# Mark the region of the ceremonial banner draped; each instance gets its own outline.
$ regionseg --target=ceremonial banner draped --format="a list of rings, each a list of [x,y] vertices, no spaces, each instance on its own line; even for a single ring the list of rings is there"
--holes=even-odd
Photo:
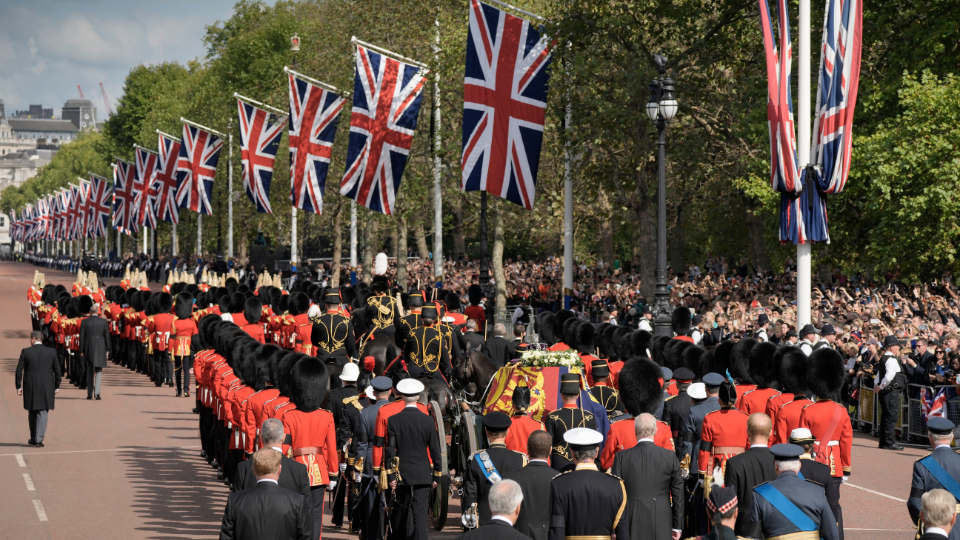
[[[134,190],[135,182],[135,165],[118,159],[114,172],[115,197],[113,226],[119,231],[129,235],[136,233],[138,229],[135,217],[135,202],[136,194]]]
[[[289,141],[291,188],[290,200],[293,206],[299,209],[320,214],[322,210],[323,195],[332,153],[332,148],[340,116],[345,100],[335,93],[288,73],[289,81],[290,114],[289,119]]]
[[[238,99],[239,119],[243,184],[248,197],[255,205],[258,213],[272,213],[269,197],[273,168],[283,129],[286,119]]]
[[[542,145],[551,58],[548,41],[527,21],[478,0],[471,0],[465,74],[462,152],[462,190],[467,191],[485,191],[528,209],[533,209],[536,193],[536,181]]]
[[[159,134],[159,152],[155,171],[153,188],[156,192],[154,212],[159,218],[173,224],[177,224],[179,220],[179,214],[176,197],[177,193],[177,167],[181,145],[179,140],[174,139],[163,134]]]
[[[185,123],[183,127],[183,132],[177,170],[177,197],[178,205],[182,208],[186,208],[205,215],[212,215],[211,199],[214,179],[222,144],[222,140],[212,133]]]
[[[89,206],[90,210],[89,215],[91,235],[96,238],[102,238],[106,237],[111,208],[111,202],[113,195],[111,187],[106,179],[93,174],[91,174],[91,190],[89,200]]]
[[[157,155],[141,148],[135,148],[136,160],[134,183],[135,196],[134,201],[134,209],[137,225],[156,230],[156,216],[155,212],[157,193],[155,179],[155,174],[157,163]]]
[[[391,215],[414,135],[422,98],[425,70],[380,54],[357,45],[355,83],[346,169],[340,188],[341,194],[372,210]]]

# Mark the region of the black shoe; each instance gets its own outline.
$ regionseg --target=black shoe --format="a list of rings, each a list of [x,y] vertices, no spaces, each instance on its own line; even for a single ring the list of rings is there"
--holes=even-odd
[[[94,398],[91,396],[87,396],[86,398],[87,400],[91,400]]]
[[[35,445],[35,441],[32,439],[28,439],[27,445],[33,446]]]
[[[174,385],[175,384],[171,381],[168,381],[167,384],[168,387],[173,387]]]
[[[44,446],[45,445],[41,442],[37,443],[34,446],[38,448],[43,448]]]
[[[217,479],[220,480],[224,480],[224,475],[222,469],[218,469],[217,475]]]
[[[101,396],[100,395],[96,395],[95,398],[97,400],[101,400]]]
[[[900,445],[894,442],[894,444],[879,448],[883,449],[895,451],[902,451],[905,449]]]
[[[200,454],[201,458],[206,458],[206,452],[203,450],[201,450]]]
[[[215,457],[210,463],[211,467],[217,469],[219,469],[219,464],[217,459]]]
[[[193,408],[192,412],[195,414],[199,414],[199,409],[195,407],[196,408]]]

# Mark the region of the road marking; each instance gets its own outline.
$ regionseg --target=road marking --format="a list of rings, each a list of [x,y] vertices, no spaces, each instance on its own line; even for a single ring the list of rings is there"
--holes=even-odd
[[[48,519],[42,504],[41,500],[33,500],[34,506],[40,522],[44,522],[48,521]]]
[[[16,459],[19,466],[22,467],[26,467],[26,464],[22,454],[15,454]]]
[[[104,452],[109,452],[129,450],[136,450],[140,451],[145,450],[187,450],[201,448],[200,444],[195,446],[190,446],[166,448],[160,447],[147,447],[149,448],[139,447],[116,448],[108,449],[95,449],[91,450],[69,451],[45,452],[43,451],[33,452],[28,455],[68,454],[77,453]],[[13,456],[17,456],[22,454],[0,454],[0,457]]]
[[[33,481],[30,475],[31,474],[23,474],[23,477],[28,491],[36,491],[36,489]]]
[[[876,491],[863,487],[848,483],[842,485],[859,489],[894,500],[899,502],[906,503],[907,501],[903,499],[896,497],[880,492]]]

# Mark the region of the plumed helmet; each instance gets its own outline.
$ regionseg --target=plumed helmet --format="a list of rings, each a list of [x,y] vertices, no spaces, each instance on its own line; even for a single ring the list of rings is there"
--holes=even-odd
[[[673,332],[677,335],[686,336],[691,328],[692,318],[689,308],[682,306],[677,306],[673,311],[671,318],[671,325]]]
[[[655,363],[661,366],[666,365],[666,359],[664,354],[664,350],[668,342],[672,340],[672,338],[668,336],[656,335],[651,338],[650,348],[652,359]]]
[[[550,312],[544,312],[539,315],[537,322],[537,329],[540,337],[540,341],[552,346],[558,342],[557,336],[554,331],[554,314]]]
[[[844,364],[840,353],[829,347],[822,347],[812,353],[808,359],[806,376],[808,388],[818,397],[839,401],[839,393],[844,381]]]
[[[793,394],[797,397],[806,395],[807,389],[807,355],[798,347],[789,346],[779,348],[777,352],[777,356],[780,360],[779,380],[783,392]]]
[[[290,298],[288,309],[292,315],[306,314],[309,309],[310,301],[306,294],[301,292],[295,292]]]
[[[576,329],[576,339],[578,351],[584,354],[592,354],[595,349],[595,337],[596,333],[594,325],[588,322],[581,322]]]
[[[175,304],[175,316],[179,319],[189,319],[192,315],[194,300],[193,296],[188,292],[181,292],[177,294]]]
[[[730,374],[741,383],[748,384],[753,384],[749,369],[749,355],[751,350],[757,345],[758,341],[753,338],[744,338],[737,342],[733,347],[731,354]]]
[[[261,319],[263,304],[259,298],[255,297],[251,297],[246,299],[244,304],[243,315],[248,324],[255,324]]]
[[[774,359],[777,349],[775,344],[768,342],[760,342],[753,347],[749,354],[749,370],[752,381],[760,388],[768,388],[774,385],[777,379],[777,374],[776,365]]]
[[[563,329],[563,342],[567,344],[572,349],[577,350],[579,345],[577,339],[577,332],[580,321],[574,317],[566,320]]]
[[[681,365],[687,369],[694,373],[694,379],[698,378],[705,374],[706,372],[701,371],[701,358],[707,353],[702,347],[690,344],[692,345],[683,349],[681,357]]]
[[[158,313],[171,313],[174,303],[173,297],[170,293],[162,292],[156,295],[158,299],[157,300],[156,308]]]
[[[81,314],[85,314],[89,313],[92,308],[94,304],[93,298],[87,295],[82,295],[76,298],[78,298],[77,308]]]
[[[298,361],[293,368],[292,379],[292,393],[290,397],[299,410],[305,412],[312,412],[320,408],[326,396],[329,384],[329,376],[326,366],[319,358],[308,356]]]
[[[449,290],[443,297],[445,303],[446,303],[448,311],[458,311],[463,308],[461,299],[459,295]]]
[[[664,346],[664,354],[665,366],[674,371],[683,366],[682,360],[684,351],[694,345],[690,342],[685,340],[671,338]]]
[[[644,358],[636,358],[625,363],[618,377],[620,389],[620,397],[627,411],[635,417],[643,413],[648,413],[652,414],[659,408],[663,401],[662,374],[661,368],[652,361]]]

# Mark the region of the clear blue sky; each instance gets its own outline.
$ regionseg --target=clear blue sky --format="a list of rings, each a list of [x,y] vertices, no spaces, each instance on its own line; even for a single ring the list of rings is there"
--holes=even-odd
[[[234,0],[0,0],[0,98],[4,101],[8,115],[40,102],[59,118],[64,101],[78,96],[77,84],[82,87],[85,97],[92,100],[101,121],[107,117],[98,84],[102,82],[114,108],[122,92],[125,76],[135,65],[171,61],[183,62],[205,55],[202,39],[206,26],[231,17]]]

